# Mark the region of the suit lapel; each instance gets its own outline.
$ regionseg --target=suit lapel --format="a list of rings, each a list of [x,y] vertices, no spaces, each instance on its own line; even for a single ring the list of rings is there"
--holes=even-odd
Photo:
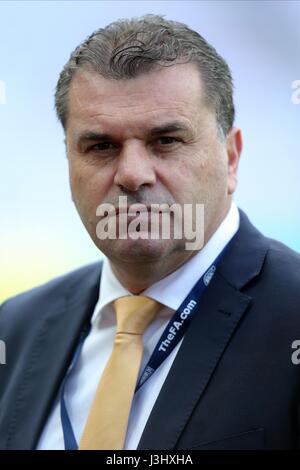
[[[195,316],[185,337],[150,415],[138,446],[138,450],[147,449],[174,449],[196,405],[201,398],[233,334],[251,302],[251,298],[239,290],[260,273],[268,247],[268,241],[252,226],[244,213],[240,210],[240,228],[231,241],[209,286],[203,296]]]
[[[216,272],[213,285],[205,293],[201,300],[200,305],[188,330],[150,416],[138,447],[140,449],[173,449],[195,406],[201,397],[240,319],[243,315],[251,299],[247,296],[236,291],[229,285]]]
[[[86,275],[79,278],[65,289],[63,293],[52,299],[48,305],[41,305],[41,315],[43,319],[40,326],[39,332],[32,343],[29,358],[29,362],[23,365],[23,373],[18,384],[15,388],[15,398],[10,401],[14,403],[14,408],[4,413],[3,420],[7,427],[7,436],[6,449],[34,449],[55,398],[58,392],[60,384],[65,374],[78,341],[79,336],[86,321],[90,318],[98,298],[101,267],[100,262],[88,270]]]

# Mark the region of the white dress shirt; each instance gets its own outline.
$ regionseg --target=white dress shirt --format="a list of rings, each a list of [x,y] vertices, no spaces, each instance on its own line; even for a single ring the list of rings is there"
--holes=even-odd
[[[79,443],[98,383],[112,350],[116,328],[116,319],[112,304],[115,299],[125,295],[132,295],[120,283],[112,271],[108,258],[104,258],[103,267],[100,285],[99,299],[95,307],[91,322],[92,326],[90,333],[84,343],[78,362],[70,374],[65,387],[65,400],[69,416],[77,442]],[[203,249],[175,271],[146,289],[143,294],[156,300],[164,306],[143,334],[144,352],[140,372],[144,369],[163,331],[173,314],[179,307],[192,288],[213,262],[239,228],[239,214],[236,205],[232,202],[231,208],[223,221]],[[132,450],[136,449],[149,416],[178,351],[183,339],[182,339],[153,375],[143,385],[134,396],[127,431],[124,449]],[[39,440],[37,449],[64,450],[64,445],[62,427],[60,417],[60,398],[58,395]]]

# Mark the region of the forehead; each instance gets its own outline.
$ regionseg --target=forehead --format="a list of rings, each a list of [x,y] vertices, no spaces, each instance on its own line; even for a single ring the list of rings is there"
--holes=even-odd
[[[80,128],[90,125],[104,125],[123,127],[127,129],[131,126],[137,128],[150,125],[155,125],[158,121],[173,118],[184,118],[192,123],[198,115],[205,112],[206,108],[203,98],[204,94],[203,85],[199,71],[195,64],[178,64],[173,66],[150,71],[132,79],[115,80],[107,79],[92,71],[83,70],[76,73],[71,83],[68,102],[68,119],[67,128]]]

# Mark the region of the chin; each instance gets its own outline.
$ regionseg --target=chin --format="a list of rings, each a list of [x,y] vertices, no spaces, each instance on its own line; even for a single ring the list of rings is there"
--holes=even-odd
[[[136,263],[157,261],[167,256],[176,249],[176,245],[178,245],[178,240],[162,240],[144,239],[133,240],[129,238],[126,240],[108,240],[102,241],[101,246],[97,246],[108,258],[117,261],[121,261],[129,263]]]

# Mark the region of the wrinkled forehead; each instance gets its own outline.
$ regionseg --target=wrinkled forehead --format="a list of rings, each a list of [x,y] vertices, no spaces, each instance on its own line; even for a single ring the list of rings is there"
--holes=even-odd
[[[171,114],[173,118],[180,117],[190,119],[195,117],[201,110],[206,108],[203,85],[199,70],[195,64],[178,64],[173,66],[156,69],[133,78],[115,80],[106,78],[90,70],[82,70],[76,73],[71,82],[68,100],[68,119],[70,126],[98,118],[121,121],[132,120],[163,119]]]

